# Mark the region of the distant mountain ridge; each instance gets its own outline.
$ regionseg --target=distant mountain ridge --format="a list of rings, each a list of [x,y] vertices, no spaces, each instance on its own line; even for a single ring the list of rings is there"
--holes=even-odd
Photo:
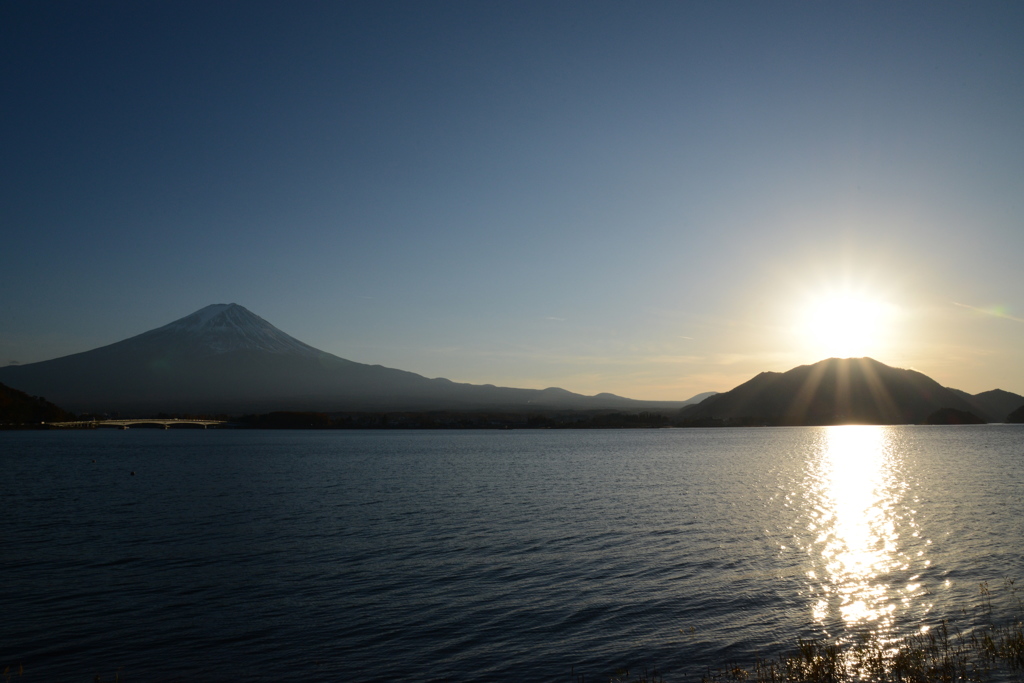
[[[866,424],[921,424],[937,411],[948,409],[974,414],[988,421],[1002,422],[1014,407],[1024,405],[1024,397],[997,389],[975,396],[943,387],[932,379],[916,371],[894,368],[870,358],[841,359],[833,358],[783,372],[764,372],[730,391],[715,395],[681,411],[682,418],[687,421],[716,420],[727,424],[750,425],[827,425],[851,423]]]
[[[107,346],[43,362],[0,368],[0,382],[32,396],[41,396],[72,412],[143,414],[170,413],[264,413],[278,410],[334,412],[513,410],[521,412],[563,410],[677,411],[682,423],[805,425],[856,423],[879,424],[919,424],[940,410],[946,415],[970,413],[990,422],[1004,422],[1011,413],[1020,420],[1024,397],[998,389],[974,395],[944,387],[921,373],[891,367],[872,359],[830,359],[784,372],[765,372],[727,392],[701,394],[687,401],[640,401],[605,393],[587,397],[555,387],[539,390],[456,383],[443,378],[430,379],[411,372],[347,360],[304,344],[238,304],[213,304],[163,326]]]
[[[346,411],[514,409],[522,410],[559,409],[679,409],[687,402],[638,401],[609,394],[586,396],[555,388],[537,390],[454,383],[444,378],[430,379],[411,372],[350,361],[312,347],[288,335],[238,304],[213,304],[166,325],[110,345],[48,361],[0,368],[0,381],[30,394],[46,396],[64,409],[79,412],[157,413],[162,412],[234,414],[286,410]]]
[[[956,389],[949,389],[973,407],[972,412],[990,422],[1006,422],[1009,415],[1015,410],[1024,405],[1024,396],[999,389],[992,390],[973,395]]]

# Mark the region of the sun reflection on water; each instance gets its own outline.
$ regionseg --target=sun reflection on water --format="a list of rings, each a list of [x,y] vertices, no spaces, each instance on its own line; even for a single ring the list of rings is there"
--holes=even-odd
[[[917,537],[916,523],[903,501],[909,487],[901,472],[899,451],[892,442],[892,430],[879,426],[838,426],[824,429],[814,457],[808,462],[804,489],[809,507],[807,527],[811,565],[807,572],[812,599],[813,620],[827,630],[838,625],[854,630],[871,630],[881,637],[892,629],[897,609],[908,606],[923,595],[921,586],[911,574],[914,561],[901,534],[908,537]]]

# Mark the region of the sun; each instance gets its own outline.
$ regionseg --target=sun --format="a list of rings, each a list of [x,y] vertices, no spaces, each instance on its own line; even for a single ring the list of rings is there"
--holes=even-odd
[[[883,300],[862,292],[845,290],[819,292],[807,298],[797,330],[802,343],[818,359],[831,357],[848,358],[883,354],[888,344],[890,327],[892,319],[892,307]]]

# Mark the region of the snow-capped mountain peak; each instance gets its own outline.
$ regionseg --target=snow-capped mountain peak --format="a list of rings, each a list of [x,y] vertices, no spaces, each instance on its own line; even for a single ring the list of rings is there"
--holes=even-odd
[[[237,304],[232,303],[230,304],[211,304],[195,312],[168,325],[180,325],[184,326],[188,325],[201,326],[219,314],[230,308],[237,307],[246,310]]]
[[[233,351],[252,350],[274,353],[319,356],[322,352],[288,335],[240,305],[232,304],[212,304],[169,324],[140,335],[136,339],[150,341],[173,338],[176,343],[186,343],[194,348],[199,348],[210,354],[220,354]]]

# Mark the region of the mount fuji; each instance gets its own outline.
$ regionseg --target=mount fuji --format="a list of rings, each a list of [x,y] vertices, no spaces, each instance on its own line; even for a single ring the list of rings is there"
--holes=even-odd
[[[669,409],[682,407],[686,402],[642,402],[608,394],[586,396],[555,388],[536,390],[456,383],[442,378],[430,379],[411,372],[350,361],[315,348],[292,337],[238,304],[213,304],[159,328],[104,347],[47,361],[0,368],[0,382],[75,412],[114,412],[152,414],[158,412],[235,414],[284,410],[348,411],[516,409],[520,410],[607,409]]]

